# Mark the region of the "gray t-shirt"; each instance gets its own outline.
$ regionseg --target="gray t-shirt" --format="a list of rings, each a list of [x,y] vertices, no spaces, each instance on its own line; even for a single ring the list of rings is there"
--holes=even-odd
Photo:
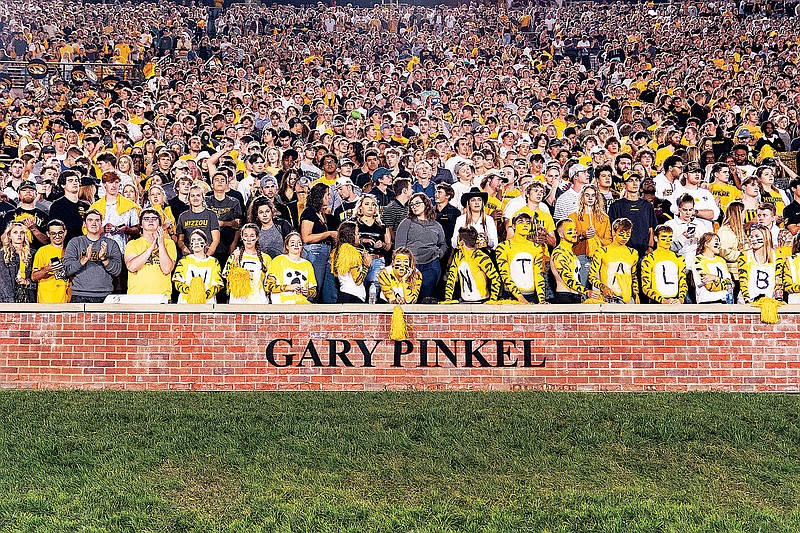
[[[212,241],[211,231],[220,229],[218,218],[215,212],[209,209],[204,209],[202,212],[196,213],[190,209],[182,213],[177,222],[177,232],[184,235],[184,243],[188,246],[190,236],[192,232],[199,229],[205,233],[209,246]]]
[[[262,252],[268,254],[272,259],[283,253],[284,243],[284,238],[280,230],[277,225],[274,225],[267,230],[262,229],[259,234],[258,240]]]

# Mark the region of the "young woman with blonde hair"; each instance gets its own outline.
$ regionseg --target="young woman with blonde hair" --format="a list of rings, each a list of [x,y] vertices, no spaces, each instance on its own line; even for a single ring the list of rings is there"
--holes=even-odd
[[[578,234],[578,242],[574,245],[573,250],[580,263],[580,281],[585,286],[587,282],[593,252],[603,246],[607,246],[612,243],[610,219],[605,211],[605,201],[595,184],[587,184],[581,190],[578,202],[578,210],[568,217],[575,223]]]
[[[7,303],[33,303],[37,302],[36,291],[36,285],[31,280],[31,275],[33,260],[30,247],[31,241],[30,232],[22,222],[10,222],[1,236],[2,250],[0,254],[0,302]]]

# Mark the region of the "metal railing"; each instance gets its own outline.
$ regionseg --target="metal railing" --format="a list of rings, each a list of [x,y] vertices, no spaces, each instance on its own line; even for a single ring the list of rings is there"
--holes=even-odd
[[[72,82],[72,71],[79,67],[90,73],[90,78],[96,78],[98,84],[106,76],[112,75],[132,83],[142,82],[143,76],[141,66],[133,64],[97,63],[74,63],[48,62],[47,67],[47,73],[43,80],[49,80],[54,76],[58,76],[68,82]],[[12,82],[12,88],[21,89],[31,81],[32,75],[28,70],[29,62],[23,61],[0,61],[0,74],[8,75]]]

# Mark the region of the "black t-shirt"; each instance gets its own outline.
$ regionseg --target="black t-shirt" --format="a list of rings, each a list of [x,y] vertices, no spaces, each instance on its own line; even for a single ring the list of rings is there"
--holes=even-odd
[[[173,217],[177,221],[181,214],[189,210],[189,205],[181,200],[176,196],[173,198],[168,200],[168,204],[171,209]]]
[[[215,213],[220,222],[227,222],[237,220],[241,223],[242,219],[242,211],[239,202],[227,194],[222,200],[216,199],[213,194],[206,197],[206,205]],[[237,230],[229,226],[220,226],[220,245],[217,249],[221,251],[228,249],[233,242],[236,236]]]
[[[388,187],[385,193],[376,186],[370,190],[370,194],[374,195],[380,208],[383,208],[387,206],[394,200],[395,196],[393,190]]]
[[[360,221],[357,223],[362,245],[370,254],[379,255],[384,255],[387,251],[385,247],[385,240],[386,228],[376,222],[368,225]],[[373,245],[380,240],[384,244],[379,248],[377,248]]]
[[[372,175],[366,172],[358,172],[353,178],[354,183],[359,187],[363,189],[366,185],[372,181]]]
[[[299,227],[298,198],[296,195],[290,200],[284,194],[278,194],[275,199],[277,204],[285,206],[290,216],[288,222],[294,227]]]
[[[793,224],[800,224],[800,203],[794,200],[784,207],[782,215],[785,219],[785,225],[787,226]]]
[[[46,233],[46,222],[48,219],[48,214],[38,208],[30,209],[25,209],[20,206],[15,209],[5,213],[0,224],[0,234],[4,232],[9,223],[16,221],[22,221],[27,218],[34,218],[36,227],[43,233]],[[32,240],[31,245],[31,250],[34,251],[43,245],[34,235],[31,235]]]
[[[229,189],[225,194],[230,197],[238,201],[240,209],[243,214],[245,211],[245,201],[243,195],[239,191],[234,189]]]
[[[74,237],[82,235],[83,221],[86,212],[90,207],[88,203],[81,200],[74,202],[65,197],[61,197],[53,202],[50,208],[49,217],[49,221],[56,219],[60,220],[65,223],[67,232],[65,242]]]
[[[340,224],[345,221],[353,218],[355,208],[358,202],[358,199],[351,201],[344,201],[333,211],[333,219],[334,227],[331,229],[337,229]]]
[[[0,201],[0,221],[1,223],[3,217],[6,213],[15,209],[15,205],[12,203],[1,200]]]
[[[441,211],[437,211],[437,222],[439,222],[444,231],[447,244],[451,243],[454,232],[456,221],[461,214],[460,210],[448,203]]]
[[[657,222],[653,206],[650,202],[642,198],[632,201],[625,198],[622,198],[612,203],[610,208],[608,214],[612,223],[619,218],[627,218],[631,221],[633,226],[630,240],[628,246],[637,250],[641,258],[645,255],[649,244],[650,229],[655,229]]]
[[[328,221],[323,222],[318,213],[311,208],[306,208],[300,216],[301,226],[303,221],[306,220],[312,221],[313,225],[311,233],[314,234],[321,234],[330,231]],[[332,244],[332,239],[326,239],[318,243],[322,244]]]

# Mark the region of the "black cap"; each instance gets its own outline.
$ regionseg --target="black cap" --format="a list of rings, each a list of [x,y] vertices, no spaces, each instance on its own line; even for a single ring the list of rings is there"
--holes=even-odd
[[[18,186],[17,190],[18,192],[24,189],[31,189],[35,191],[37,190],[37,187],[35,182],[31,180],[25,180]]]

